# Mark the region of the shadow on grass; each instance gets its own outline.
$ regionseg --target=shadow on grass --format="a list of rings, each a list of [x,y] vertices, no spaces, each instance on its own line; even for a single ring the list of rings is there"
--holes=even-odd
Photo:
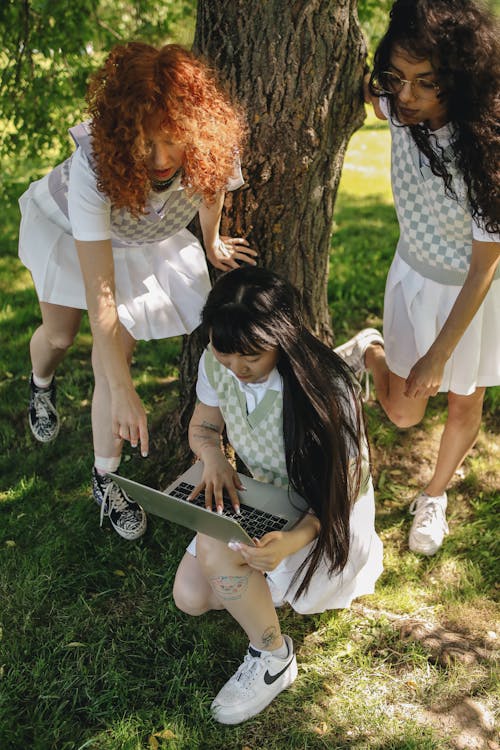
[[[92,457],[90,422],[91,373],[90,362],[90,335],[87,322],[60,370],[63,425],[57,442],[45,446],[34,443],[26,423],[29,336],[40,319],[34,290],[16,288],[15,279],[1,284],[0,331],[7,344],[2,350],[0,474],[0,617],[3,637],[0,641],[0,747],[4,750],[76,750],[79,746],[107,750],[146,748],[152,731],[169,727],[176,736],[165,744],[170,748],[211,748],[320,749],[430,750],[442,747],[430,730],[400,718],[389,720],[380,690],[380,706],[369,679],[386,663],[375,633],[354,660],[343,644],[350,639],[351,618],[344,612],[302,618],[288,609],[280,611],[284,629],[294,638],[299,652],[300,676],[294,686],[257,719],[237,728],[219,727],[208,717],[213,695],[238,666],[247,644],[241,630],[223,613],[213,613],[199,620],[178,613],[170,596],[176,568],[191,532],[151,517],[145,538],[132,544],[120,539],[106,523],[99,529],[99,510],[90,497],[89,473]],[[338,339],[345,338],[362,325],[379,323],[382,311],[384,283],[398,235],[393,210],[375,196],[362,199],[343,195],[337,205],[329,289]],[[176,402],[175,364],[179,349],[179,342],[140,345],[137,354],[139,387],[150,411],[153,428],[160,430],[164,411]],[[380,528],[396,536],[390,543],[400,557],[397,568],[384,574],[379,586],[404,587],[431,570],[440,558],[417,563],[402,545],[400,527],[408,520],[402,503],[381,505]],[[475,488],[475,525],[454,540],[459,556],[470,556],[483,571],[492,569],[492,559],[485,560],[485,534],[492,521],[488,497],[481,497],[480,479]],[[145,461],[127,449],[122,473],[155,483],[169,469],[166,445]],[[410,432],[403,436],[374,413],[371,422],[377,449],[391,451],[403,441],[411,443]],[[8,252],[18,273],[14,237],[18,222],[8,223]],[[373,693],[374,704],[367,715],[360,710]],[[319,649],[311,660],[308,644],[312,636]],[[388,702],[397,706],[405,682],[397,683],[398,695]],[[378,659],[376,667],[367,661],[371,649]],[[343,674],[352,670],[351,685],[343,683]],[[397,682],[397,670],[383,682]]]
[[[169,726],[176,738],[167,744],[174,748],[239,748],[244,747],[301,748],[437,748],[429,732],[396,725],[383,733],[387,740],[375,739],[384,721],[382,708],[375,706],[372,729],[363,728],[363,710],[349,718],[325,687],[339,682],[336,647],[327,634],[332,627],[342,645],[349,636],[350,620],[341,612],[312,617],[299,616],[287,608],[281,611],[284,630],[294,638],[299,654],[299,677],[292,690],[281,696],[263,715],[239,727],[221,727],[210,719],[209,706],[214,694],[237,667],[247,646],[244,636],[226,613],[212,613],[198,620],[177,612],[170,595],[175,571],[191,533],[152,518],[145,539],[135,543],[123,542],[107,526],[99,531],[97,507],[78,490],[54,494],[49,480],[33,479],[20,482],[11,499],[1,504],[2,530],[2,571],[0,583],[3,635],[1,661],[3,668],[0,708],[0,746],[5,750],[29,747],[35,750],[73,750],[87,743],[98,750],[147,747],[149,734]],[[326,627],[320,668],[310,671],[307,640]],[[371,635],[362,650],[369,650]],[[354,680],[359,667],[352,667]]]

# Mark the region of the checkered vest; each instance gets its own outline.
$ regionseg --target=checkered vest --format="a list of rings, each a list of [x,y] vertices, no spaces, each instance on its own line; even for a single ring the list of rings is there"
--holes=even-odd
[[[453,160],[451,147],[446,148],[443,154],[451,160],[446,163],[452,178],[452,185],[457,197],[447,196],[442,178],[433,174],[429,166],[422,163],[422,155],[415,143],[408,128],[393,124],[389,116],[392,141],[391,172],[394,201],[400,227],[400,237],[396,251],[409,265],[423,276],[445,285],[462,285],[469,269],[472,246],[472,223],[471,212],[467,197],[465,183]],[[500,277],[500,265],[496,275]]]
[[[269,389],[262,400],[251,414],[247,414],[246,397],[239,387],[237,381],[227,368],[218,362],[208,348],[205,354],[205,367],[208,380],[216,392],[219,400],[219,407],[225,422],[228,438],[235,451],[251,472],[255,479],[287,488],[289,484],[286,467],[283,431],[283,402],[282,393]]]
[[[163,195],[165,201],[160,211],[156,211],[150,204],[146,204],[146,213],[136,218],[125,208],[116,209],[111,206],[110,211],[111,234],[114,246],[140,245],[167,239],[186,227],[196,214],[202,199],[196,195],[188,197],[181,184],[179,176]],[[57,166],[49,175],[49,190],[64,214],[68,219],[68,195],[69,177],[72,155],[67,160]],[[84,151],[92,169],[94,164],[89,123],[87,122],[70,129],[70,133],[76,145]]]

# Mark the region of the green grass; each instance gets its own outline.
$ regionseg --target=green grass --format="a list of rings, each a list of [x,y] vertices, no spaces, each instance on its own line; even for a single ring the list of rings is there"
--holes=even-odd
[[[494,532],[498,508],[494,472],[498,465],[498,412],[490,395],[483,434],[467,465],[467,474],[453,483],[450,521],[452,533],[439,556],[427,560],[409,553],[405,542],[409,525],[406,506],[418,483],[418,472],[432,460],[436,432],[442,424],[444,400],[438,397],[421,429],[404,432],[390,426],[375,403],[367,407],[377,491],[377,525],[385,545],[385,570],[375,594],[362,602],[376,613],[371,617],[354,608],[303,618],[287,608],[279,611],[284,631],[293,636],[298,652],[300,678],[259,717],[236,728],[221,727],[210,719],[209,706],[214,694],[239,664],[246,645],[244,635],[225,613],[213,613],[195,620],[176,611],[171,595],[174,574],[191,533],[151,517],[146,537],[135,543],[125,543],[106,525],[99,529],[98,511],[88,495],[91,460],[90,403],[92,384],[89,357],[91,339],[86,321],[73,350],[60,368],[60,407],[64,418],[59,439],[51,445],[34,444],[25,421],[29,370],[28,342],[40,316],[29,275],[16,259],[17,207],[4,206],[0,288],[0,683],[0,750],[144,750],[148,748],[226,750],[335,750],[442,750],[455,747],[450,737],[427,719],[436,705],[452,706],[468,695],[495,710],[495,679],[488,663],[442,667],[429,661],[422,645],[400,640],[383,611],[411,614],[461,630],[471,638],[482,638],[495,629],[497,559]],[[348,154],[336,210],[329,287],[335,329],[339,343],[364,324],[380,324],[384,282],[398,234],[388,184],[388,134],[384,125],[372,120],[354,137]],[[178,400],[176,368],[181,343],[177,340],[139,345],[133,375],[151,416],[153,450],[147,461],[126,449],[123,473],[161,485],[172,471],[163,430],[165,416]],[[10,191],[21,193],[21,182]]]

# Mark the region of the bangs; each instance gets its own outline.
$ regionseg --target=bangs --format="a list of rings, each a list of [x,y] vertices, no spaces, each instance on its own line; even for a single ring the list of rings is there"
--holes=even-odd
[[[245,307],[235,304],[228,304],[219,309],[210,321],[206,321],[206,331],[214,348],[219,352],[225,354],[238,353],[244,355],[254,355],[264,350],[269,350],[279,345],[274,335],[268,330],[263,321],[250,319],[249,311]]]

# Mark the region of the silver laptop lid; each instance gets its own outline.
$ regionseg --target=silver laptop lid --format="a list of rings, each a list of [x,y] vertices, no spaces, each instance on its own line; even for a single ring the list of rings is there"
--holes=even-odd
[[[133,499],[140,503],[146,511],[201,533],[206,534],[226,543],[230,541],[239,541],[254,546],[252,538],[239,523],[246,525],[249,530],[260,529],[253,535],[258,537],[273,529],[285,530],[292,527],[302,515],[306,507],[304,500],[294,492],[291,505],[287,490],[240,475],[243,485],[248,489],[240,493],[242,517],[235,516],[231,507],[225,506],[224,515],[220,515],[201,506],[186,501],[178,490],[180,485],[195,486],[201,481],[203,466],[202,462],[197,462],[170,484],[164,492],[112,473],[113,480]]]

